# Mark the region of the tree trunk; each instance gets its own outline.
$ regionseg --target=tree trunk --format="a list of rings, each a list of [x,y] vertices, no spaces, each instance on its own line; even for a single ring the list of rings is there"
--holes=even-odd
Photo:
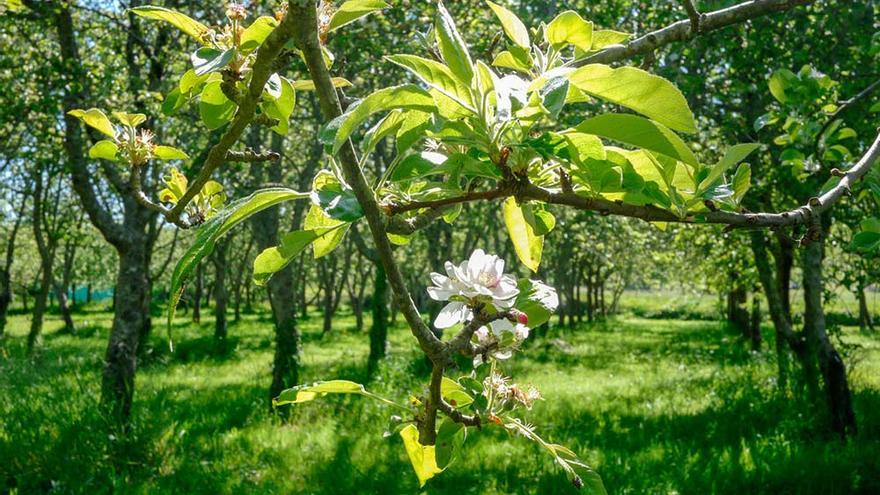
[[[760,350],[762,342],[761,325],[761,309],[760,300],[757,291],[752,296],[752,304],[750,328],[750,338],[753,350],[757,351]]]
[[[870,330],[874,330],[873,321],[868,307],[866,293],[864,285],[860,284],[857,289],[857,294],[859,309],[859,324],[860,330],[864,332]]]
[[[70,334],[75,334],[75,328],[70,305],[68,302],[67,289],[60,284],[55,284],[55,292],[56,296],[65,326],[64,327],[63,332]]]
[[[145,242],[133,242],[119,250],[119,264],[114,295],[115,312],[105,358],[102,381],[102,403],[108,416],[118,425],[126,425],[130,416],[135,384],[135,376],[139,346],[144,336],[149,333],[150,320],[149,316],[150,294],[149,275],[145,268],[149,258],[148,248]]]
[[[228,295],[226,287],[227,259],[228,248],[230,243],[230,239],[222,239],[216,244],[212,259],[215,269],[214,297],[215,301],[215,306],[214,310],[215,318],[215,322],[214,341],[216,350],[220,353],[226,352],[228,332],[227,323],[227,307]]]
[[[7,319],[8,309],[12,300],[12,290],[9,272],[5,270],[0,270],[0,339],[2,339],[5,334],[5,328],[7,324]]]
[[[200,323],[201,310],[204,284],[204,267],[200,263],[196,270],[196,274],[194,286],[192,320],[196,323]]]
[[[788,312],[785,309],[781,291],[777,279],[770,265],[766,239],[763,232],[753,230],[750,234],[752,251],[764,294],[768,304],[768,311],[774,326],[778,373],[779,390],[786,390],[788,382],[789,350],[794,351],[802,361],[805,352],[803,340],[794,334]]]
[[[378,263],[376,266],[374,274],[374,287],[372,301],[372,323],[369,334],[370,344],[370,351],[368,359],[368,374],[373,375],[377,369],[380,361],[386,356],[387,344],[388,322],[388,284],[386,274],[382,264]]]
[[[28,351],[31,352],[42,343],[42,332],[46,310],[48,303],[48,297],[52,280],[51,266],[47,267],[43,263],[40,287],[35,298],[30,329],[28,334],[27,341]]]
[[[833,431],[843,437],[850,433],[856,433],[856,421],[851,400],[851,395],[847,380],[845,364],[829,339],[826,330],[826,324],[823,305],[823,284],[822,269],[824,238],[824,234],[822,239],[810,242],[802,253],[804,296],[805,307],[804,312],[804,319],[808,348],[818,360],[825,387]]]

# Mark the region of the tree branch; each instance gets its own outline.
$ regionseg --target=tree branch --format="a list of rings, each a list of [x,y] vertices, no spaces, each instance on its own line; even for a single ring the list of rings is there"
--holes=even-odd
[[[830,115],[827,120],[817,134],[815,146],[817,154],[824,145],[825,134],[830,126],[844,113],[854,107],[864,99],[871,95],[880,85],[880,80],[879,78],[856,95],[847,100]]]
[[[245,129],[254,119],[255,111],[266,83],[272,72],[274,61],[282,51],[286,43],[293,36],[294,26],[298,21],[294,16],[288,14],[266,39],[259,49],[252,70],[251,81],[247,91],[242,97],[235,117],[217,144],[213,146],[198,174],[176,206],[165,216],[168,221],[177,224],[186,207],[208,181],[215,170],[226,161],[227,153],[240,137]]]
[[[676,22],[666,27],[649,33],[627,43],[608,46],[599,52],[574,62],[570,64],[575,67],[596,63],[602,63],[606,64],[630,58],[634,56],[652,52],[658,48],[674,42],[689,40],[696,36],[737,24],[773,13],[789,10],[795,7],[812,3],[813,0],[751,0],[723,9],[703,14],[698,19],[699,32],[691,29],[693,18]]]
[[[247,149],[243,151],[228,151],[226,154],[226,161],[231,162],[251,162],[276,161],[280,159],[281,155],[277,152],[273,151],[263,152],[258,152],[252,149]]]
[[[402,274],[394,259],[391,245],[388,239],[382,215],[374,194],[360,168],[353,145],[349,141],[344,144],[339,154],[342,171],[362,207],[373,237],[376,251],[381,260],[393,292],[396,304],[406,319],[414,336],[425,353],[435,364],[440,363],[445,359],[445,345],[433,333],[423,320],[411,298]],[[287,18],[294,19],[294,39],[303,56],[315,86],[324,119],[329,121],[342,113],[340,102],[324,60],[317,32],[317,22],[315,6],[311,0],[289,0],[289,10]]]

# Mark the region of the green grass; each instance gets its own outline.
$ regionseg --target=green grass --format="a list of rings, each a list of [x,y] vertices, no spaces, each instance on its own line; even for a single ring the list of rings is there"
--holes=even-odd
[[[61,322],[49,320],[44,344],[37,356],[27,359],[24,347],[27,317],[12,317],[10,335],[0,350],[0,484],[22,493],[410,493],[419,491],[399,438],[381,436],[390,412],[375,402],[357,397],[330,397],[295,408],[291,423],[282,424],[269,414],[267,390],[272,352],[272,328],[265,316],[251,315],[230,329],[234,351],[220,358],[212,353],[210,320],[197,327],[178,319],[175,354],[168,354],[159,326],[138,372],[132,431],[126,439],[110,438],[97,408],[101,367],[110,315],[106,313],[79,314],[80,336],[56,335]],[[846,327],[847,360],[856,364],[851,376],[860,435],[844,443],[826,435],[815,408],[792,393],[780,394],[774,384],[775,366],[771,349],[753,354],[721,324],[709,321],[651,320],[627,317],[588,327],[555,331],[546,339],[532,341],[528,349],[503,366],[519,383],[534,383],[546,397],[526,416],[544,437],[573,448],[600,473],[610,493],[822,493],[880,493],[880,341]],[[429,493],[576,493],[560,470],[537,447],[494,428],[470,435],[463,456],[424,489]],[[367,335],[352,332],[353,318],[343,313],[329,337],[320,340],[320,318],[304,320],[303,381],[333,378],[363,380],[368,350]],[[406,329],[393,329],[389,359],[367,387],[378,393],[403,401],[424,384],[426,367]]]

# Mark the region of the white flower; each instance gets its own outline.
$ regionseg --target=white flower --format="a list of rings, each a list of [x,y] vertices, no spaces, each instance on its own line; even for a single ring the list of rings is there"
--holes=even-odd
[[[492,358],[504,360],[511,357],[513,353],[529,335],[529,328],[523,324],[517,323],[515,324],[506,319],[501,319],[492,322],[487,326],[482,326],[474,332],[474,337],[478,346],[489,347],[493,348],[486,354]],[[479,367],[484,361],[484,357],[481,353],[474,357],[474,366]],[[505,338],[505,334],[511,334],[512,338]]]

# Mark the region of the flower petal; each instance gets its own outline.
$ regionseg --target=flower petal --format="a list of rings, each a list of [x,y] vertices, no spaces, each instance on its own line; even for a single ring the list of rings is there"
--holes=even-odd
[[[463,302],[449,302],[440,312],[435,320],[434,325],[436,328],[441,329],[449,328],[455,325],[466,321],[470,315],[470,311]]]

